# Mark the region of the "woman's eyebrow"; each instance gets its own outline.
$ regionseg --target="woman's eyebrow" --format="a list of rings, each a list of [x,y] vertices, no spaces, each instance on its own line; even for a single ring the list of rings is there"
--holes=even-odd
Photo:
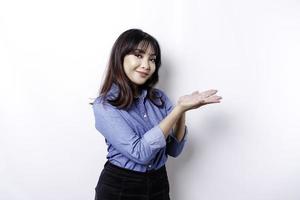
[[[135,49],[136,52],[145,54],[145,51],[141,49]],[[150,54],[150,56],[156,56],[156,54]]]

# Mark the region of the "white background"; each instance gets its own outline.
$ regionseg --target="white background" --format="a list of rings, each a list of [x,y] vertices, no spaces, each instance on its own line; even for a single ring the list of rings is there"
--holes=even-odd
[[[71,1],[63,0],[41,1],[0,0],[0,102],[0,200],[86,200],[94,198],[94,189],[106,159],[106,147],[103,136],[95,129],[92,108],[88,103],[97,96],[110,51],[115,40],[122,32],[130,28],[139,28],[153,35],[160,42],[162,53],[162,65],[158,87],[164,90],[174,104],[180,96],[197,90],[218,89],[218,95],[223,97],[221,104],[213,104],[187,112],[186,123],[189,128],[188,142],[181,155],[175,159],[170,156],[167,164],[172,200],[300,200],[300,168],[300,97],[299,93],[300,41],[300,2],[296,0],[256,0],[248,1],[230,0],[224,1],[220,0],[116,1]]]

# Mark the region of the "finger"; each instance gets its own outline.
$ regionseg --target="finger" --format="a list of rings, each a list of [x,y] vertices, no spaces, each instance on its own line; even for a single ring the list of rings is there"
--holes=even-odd
[[[209,90],[207,90],[201,93],[203,97],[207,98],[208,97],[217,93],[217,90],[211,89]]]
[[[206,99],[206,101],[210,102],[213,101],[219,101],[223,98],[221,96],[217,96],[213,95],[215,96],[211,96]]]
[[[198,91],[194,91],[192,94],[192,95],[197,94],[200,92]]]
[[[214,89],[210,89],[212,90],[208,90],[207,92],[209,95],[213,95],[217,93],[218,91]]]
[[[216,100],[214,101],[207,101],[204,105],[216,103],[220,103],[220,101]]]
[[[220,100],[223,98],[220,96],[215,96],[214,95],[215,99]]]

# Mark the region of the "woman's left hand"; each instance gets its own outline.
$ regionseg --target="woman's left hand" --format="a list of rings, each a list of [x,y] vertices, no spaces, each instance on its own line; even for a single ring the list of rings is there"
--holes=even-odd
[[[177,106],[179,106],[185,111],[198,108],[204,105],[214,103],[220,103],[220,100],[223,98],[220,96],[216,96],[217,90],[211,89],[200,93],[199,91],[196,91],[191,94],[180,97],[177,103]]]

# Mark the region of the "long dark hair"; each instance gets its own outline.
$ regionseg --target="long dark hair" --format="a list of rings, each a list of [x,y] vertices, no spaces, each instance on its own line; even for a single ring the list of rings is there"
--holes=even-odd
[[[137,89],[147,89],[147,96],[156,106],[161,107],[164,103],[160,97],[158,92],[154,87],[158,81],[159,77],[158,73],[161,65],[161,53],[159,44],[155,38],[147,33],[142,31],[141,29],[129,29],[124,32],[118,37],[113,46],[111,51],[109,60],[107,68],[107,72],[102,87],[100,86],[99,96],[106,96],[110,89],[113,83],[117,85],[119,89],[119,95],[114,99],[109,99],[107,100],[110,104],[119,108],[119,109],[128,108],[131,106],[134,100],[134,91]],[[152,75],[144,84],[137,87],[131,81],[127,76],[124,71],[123,67],[123,63],[124,57],[128,54],[132,53],[139,46],[137,45],[141,45],[141,49],[145,51],[145,53],[149,45],[152,47],[156,56],[155,62],[156,68]],[[160,104],[158,104],[156,100],[160,98]]]

